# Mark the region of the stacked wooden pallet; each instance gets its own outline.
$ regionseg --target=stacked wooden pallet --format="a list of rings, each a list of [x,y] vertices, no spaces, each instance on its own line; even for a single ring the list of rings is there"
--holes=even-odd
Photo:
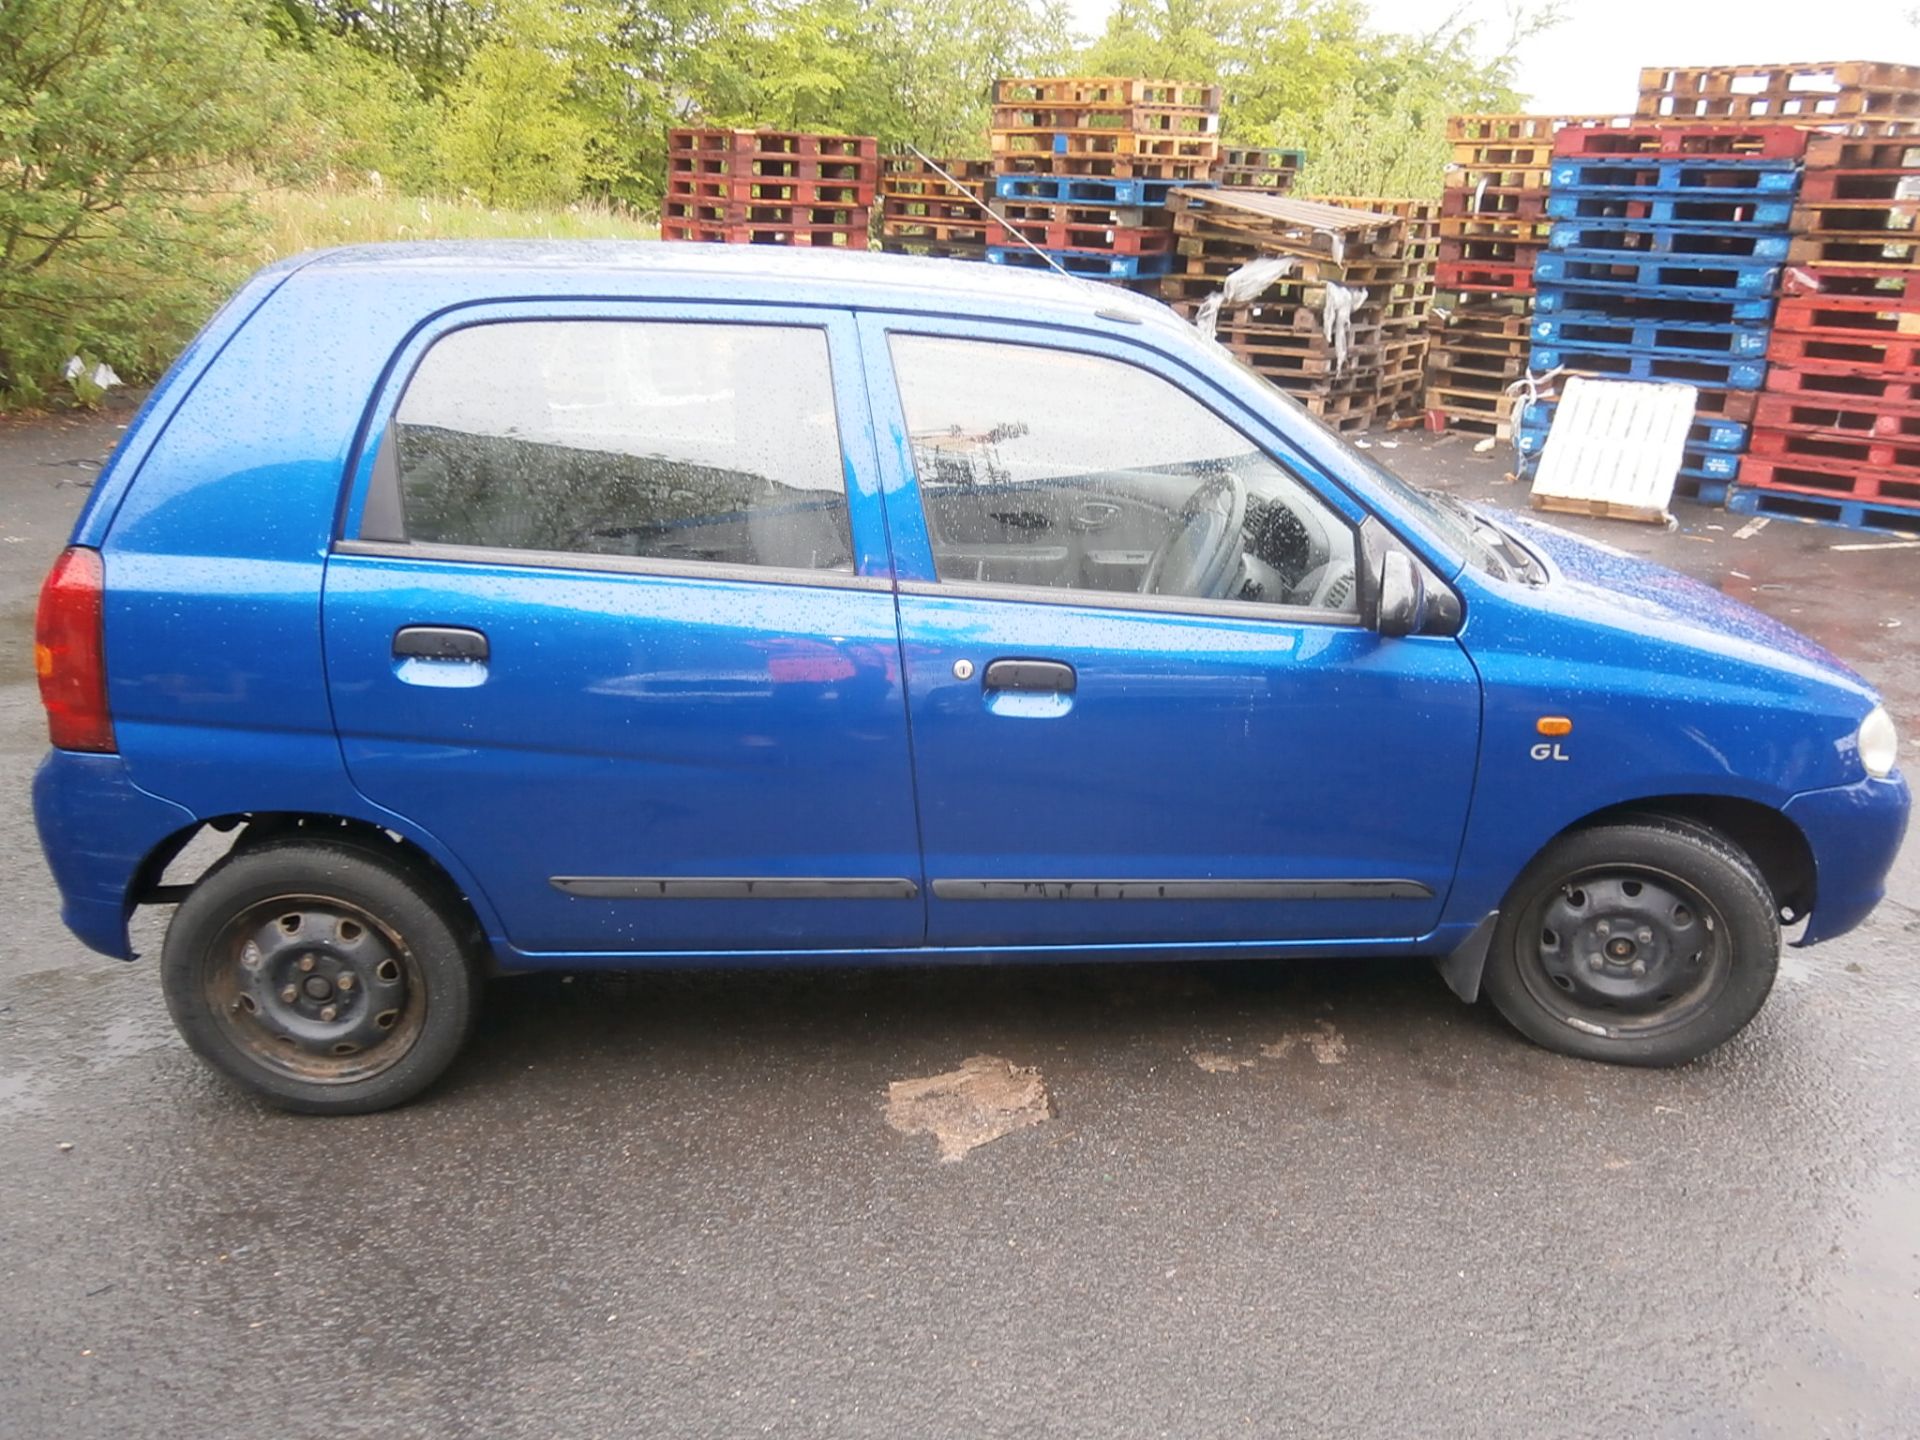
[[[1324,201],[1241,190],[1182,187],[1171,195],[1178,269],[1161,282],[1160,293],[1181,313],[1192,316],[1238,268],[1262,257],[1283,257],[1291,263],[1287,273],[1250,302],[1222,308],[1216,323],[1216,338],[1243,360],[1337,430],[1358,430],[1370,425],[1390,407],[1408,404],[1421,372],[1420,330],[1431,295],[1432,207],[1426,202]]]
[[[1215,183],[1228,188],[1267,190],[1276,193],[1288,193],[1293,189],[1300,169],[1305,164],[1305,151],[1297,149],[1228,147],[1222,149],[1212,174]]]
[[[1920,125],[1920,67],[1869,61],[1851,61],[1692,67],[1649,68],[1641,70],[1637,114],[1642,120],[1695,121],[1741,124],[1801,123],[1865,128]]]
[[[1814,135],[1807,142],[1805,175],[1792,219],[1793,237],[1773,336],[1766,387],[1758,397],[1751,443],[1728,506],[1747,513],[1809,518],[1912,535],[1920,534],[1920,133],[1903,139]]]
[[[987,246],[988,261],[1012,266],[1053,267],[1091,278],[1131,282],[1150,281],[1169,272],[1174,257],[1166,198],[1177,185],[1206,184],[1220,154],[1220,87],[1126,77],[1048,77],[997,81],[995,85],[991,137],[997,206],[1018,238]]]
[[[1554,135],[1564,128],[1593,128],[1617,123],[1606,117],[1483,114],[1451,117],[1447,125],[1453,152],[1442,195],[1436,274],[1439,295],[1434,306],[1426,399],[1430,424],[1507,438],[1516,402],[1510,390],[1525,374],[1534,262],[1545,247],[1550,226],[1546,211]]]
[[[893,253],[984,260],[989,244],[1003,243],[1003,232],[979,200],[991,200],[991,165],[985,160],[940,159],[933,166],[914,154],[885,156],[879,180],[881,249]]]
[[[755,130],[679,129],[669,131],[668,180],[661,221],[661,239],[867,249],[878,162],[877,143],[873,138]]]
[[[1723,502],[1747,444],[1758,391],[1764,379],[1780,266],[1785,260],[1806,132],[1794,127],[1659,123],[1616,129],[1563,131],[1558,135],[1547,212],[1552,221],[1548,249],[1537,261],[1530,364],[1537,373],[1565,370],[1604,377],[1686,383],[1696,387],[1695,421],[1686,444],[1675,492],[1711,504]],[[1520,449],[1529,460],[1542,450],[1554,407],[1550,402],[1531,407],[1521,424]]]

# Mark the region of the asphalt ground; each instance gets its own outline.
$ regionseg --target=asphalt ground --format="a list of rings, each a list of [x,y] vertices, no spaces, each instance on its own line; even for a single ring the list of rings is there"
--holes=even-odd
[[[0,854],[0,1173],[0,1434],[7,1437],[710,1436],[1910,1436],[1920,1432],[1919,877],[1910,845],[1887,903],[1854,936],[1787,956],[1773,1000],[1746,1034],[1704,1062],[1670,1073],[1614,1069],[1551,1056],[1451,996],[1424,963],[920,969],[513,979],[492,987],[479,1036],[444,1084],[411,1108],[370,1118],[321,1122],[264,1111],[214,1080],[172,1034],[152,965],[89,955],[62,929],[29,814],[27,782],[45,742],[29,661],[33,597],[125,415],[0,425]],[[1821,639],[1883,688],[1905,736],[1920,736],[1920,554],[1862,534],[1685,508],[1680,530],[1572,520],[1568,525],[1698,575]],[[933,1136],[890,1125],[889,1084],[1000,1056],[1029,1123],[944,1163]],[[1415,436],[1375,452],[1412,479],[1519,506],[1501,457]],[[152,954],[163,916],[143,915],[137,933]]]

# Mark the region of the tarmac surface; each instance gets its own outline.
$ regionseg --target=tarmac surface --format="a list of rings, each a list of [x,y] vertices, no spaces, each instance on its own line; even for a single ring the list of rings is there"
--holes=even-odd
[[[93,419],[0,424],[0,849],[0,1122],[0,1435],[7,1437],[738,1436],[1914,1436],[1920,1425],[1920,867],[1910,843],[1886,903],[1855,935],[1786,957],[1774,997],[1747,1033],[1708,1060],[1670,1073],[1608,1068],[1549,1055],[1450,995],[1425,963],[926,969],[514,979],[493,986],[479,1036],[445,1083],[409,1109],[327,1122],[261,1110],[212,1078],[173,1035],[150,960],[128,966],[87,953],[62,929],[29,814],[27,783],[45,743],[29,651],[34,596],[126,411]],[[1884,537],[1682,507],[1680,530],[1572,519],[1570,527],[1684,569],[1814,635],[1882,687],[1905,737],[1920,737],[1920,551]],[[1502,455],[1474,455],[1470,439],[1409,437],[1374,452],[1413,479],[1520,506]],[[1006,1100],[1005,1123],[955,1132],[975,1081]],[[152,955],[163,916],[147,913],[137,932]]]

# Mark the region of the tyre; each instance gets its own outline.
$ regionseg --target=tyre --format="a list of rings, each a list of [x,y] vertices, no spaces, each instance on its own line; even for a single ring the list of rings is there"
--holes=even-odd
[[[1776,903],[1752,860],[1714,831],[1657,816],[1570,832],[1545,849],[1518,878],[1502,908],[1482,984],[1502,1015],[1524,1035],[1551,1050],[1598,1061],[1649,1066],[1675,1066],[1700,1057],[1735,1035],[1759,1012],[1774,982],[1781,939]]]
[[[367,848],[335,841],[286,840],[239,850],[210,870],[179,905],[166,935],[161,964],[165,999],[178,1029],[197,1055],[253,1095],[283,1110],[320,1114],[367,1113],[400,1104],[418,1095],[443,1073],[467,1039],[475,1013],[477,981],[451,904],[431,887]]]

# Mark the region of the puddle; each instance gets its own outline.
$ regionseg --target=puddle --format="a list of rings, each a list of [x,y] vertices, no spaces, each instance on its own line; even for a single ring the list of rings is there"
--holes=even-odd
[[[888,1124],[902,1135],[929,1134],[936,1138],[942,1163],[959,1161],[974,1149],[1017,1130],[1042,1124],[1055,1114],[1052,1101],[1037,1068],[1016,1066],[1001,1057],[981,1055],[966,1059],[956,1071],[890,1083],[885,1115]]]

